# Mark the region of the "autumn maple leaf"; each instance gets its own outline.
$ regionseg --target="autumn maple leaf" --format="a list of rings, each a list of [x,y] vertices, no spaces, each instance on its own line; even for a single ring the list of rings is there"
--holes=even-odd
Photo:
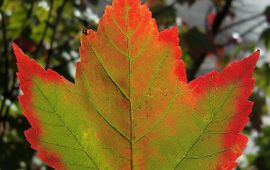
[[[89,30],[82,35],[80,52],[81,60],[77,65],[75,84],[71,83],[55,72],[49,69],[46,71],[34,61],[28,58],[15,44],[13,45],[19,69],[18,76],[23,94],[19,99],[24,111],[24,115],[32,126],[25,134],[32,147],[38,151],[40,158],[50,166],[59,169],[140,169],[166,170],[173,169],[192,170],[196,169],[209,170],[229,170],[236,166],[235,160],[240,156],[247,142],[247,138],[240,134],[248,119],[253,104],[248,99],[253,87],[252,73],[259,55],[259,51],[242,60],[231,64],[220,73],[214,71],[208,74],[188,83],[183,62],[179,58],[181,51],[179,45],[177,28],[168,29],[159,33],[155,21],[146,5],[140,5],[139,0],[114,0],[112,6],[108,6],[96,32]]]

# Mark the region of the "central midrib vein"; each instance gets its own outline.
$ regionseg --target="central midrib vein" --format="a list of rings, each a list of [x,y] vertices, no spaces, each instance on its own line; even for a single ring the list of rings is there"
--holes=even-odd
[[[130,39],[128,29],[129,31],[129,24],[128,20],[129,14],[129,5],[126,9],[125,13],[126,27],[126,39],[128,55],[129,65],[129,97],[130,117],[130,149],[130,164],[131,170],[133,170],[133,158],[134,138],[134,129],[133,125],[134,123],[134,119],[132,107],[132,100],[131,95],[132,97],[131,88],[131,83],[132,77],[131,79],[132,71],[132,66],[130,54],[130,49],[131,51],[130,44]]]
[[[129,100],[130,108],[130,132],[131,148],[131,170],[133,169],[133,155],[134,139],[134,129],[133,125],[134,123],[134,119],[132,107],[134,106],[132,106],[131,93],[131,77],[132,73],[131,64],[131,60],[129,59],[129,94],[130,102]],[[130,57],[130,51],[129,38],[127,37],[128,52],[128,56]]]

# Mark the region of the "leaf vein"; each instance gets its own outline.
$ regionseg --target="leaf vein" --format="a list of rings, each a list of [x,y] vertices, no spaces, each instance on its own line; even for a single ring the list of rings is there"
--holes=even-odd
[[[231,93],[228,93],[227,97],[226,95],[224,101],[222,103],[218,108],[219,109],[215,110],[210,109],[214,112],[212,114],[213,116],[209,122],[201,131],[200,135],[199,135],[189,149],[185,152],[177,163],[175,167],[173,168],[176,169],[187,156],[188,154],[199,141],[200,138],[204,135],[205,131],[210,125],[214,120],[217,114],[223,107],[226,103],[229,98],[230,97],[232,96]],[[234,89],[230,89],[231,91]]]
[[[98,167],[95,161],[94,160],[87,151],[77,138],[75,134],[72,131],[67,125],[63,119],[56,111],[52,104],[51,104],[49,100],[43,92],[39,87],[37,83],[33,80],[34,83],[41,94],[48,103],[50,108],[51,107],[52,108],[59,119],[63,124],[71,135],[72,135],[76,142],[77,143],[78,143],[84,152],[85,154],[89,159],[95,166],[98,170]]]
[[[98,61],[100,65],[105,73],[116,87],[127,100],[130,101],[129,97],[127,96],[123,90],[118,84],[114,79],[113,81],[113,79],[104,66],[100,60],[99,57],[93,47],[89,40],[88,39],[87,43],[90,48],[94,54],[94,55]]]
[[[106,28],[104,28],[104,34],[105,36],[113,47],[121,54],[128,58],[128,55],[123,52],[113,41],[108,35],[106,31]]]
[[[163,58],[162,59],[157,70],[151,78],[151,79],[146,89],[148,89],[143,93],[142,98],[138,103],[135,108],[135,112],[137,110],[140,105],[144,100],[147,94],[151,88],[154,82],[157,78],[160,72],[164,65],[164,63],[166,59],[167,57],[168,59],[169,53],[168,55],[168,50],[165,49],[162,54],[165,53],[166,53],[165,57]]]

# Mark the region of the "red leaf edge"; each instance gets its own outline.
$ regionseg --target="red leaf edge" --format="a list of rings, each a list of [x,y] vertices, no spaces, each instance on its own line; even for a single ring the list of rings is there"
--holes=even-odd
[[[30,90],[32,85],[31,80],[33,76],[37,76],[42,78],[47,81],[58,83],[63,83],[62,78],[55,72],[49,69],[46,71],[38,64],[33,60],[27,57],[17,45],[13,42],[12,47],[16,56],[18,69],[17,76],[19,80],[20,84],[20,88],[23,92],[23,95],[19,96],[18,99],[23,109],[23,114],[31,125],[31,128],[25,131],[24,133],[32,148],[38,151],[38,157],[42,160],[48,165],[56,169],[65,169],[63,164],[60,159],[59,155],[53,151],[49,150],[45,147],[39,142],[42,135],[42,129],[41,122],[38,121],[37,117],[32,109],[31,105],[32,95]]]
[[[221,76],[230,77],[231,74],[238,75],[243,75],[242,79],[244,86],[241,90],[240,94],[241,94],[240,98],[236,104],[236,110],[237,116],[233,117],[230,122],[228,126],[226,131],[230,131],[234,130],[235,133],[228,133],[223,136],[223,145],[227,148],[233,148],[225,153],[219,161],[227,165],[225,166],[218,167],[218,169],[232,169],[237,166],[236,159],[241,156],[242,152],[245,148],[248,141],[247,137],[241,134],[241,130],[242,131],[249,120],[249,116],[251,112],[254,103],[248,100],[252,92],[255,81],[252,77],[253,72],[256,66],[256,64],[260,54],[260,50],[258,50],[252,54],[248,57],[241,60],[242,61],[237,61],[233,63],[225,70]],[[244,71],[244,74],[240,73]]]
[[[231,83],[237,81],[241,81],[243,85],[241,89],[239,97],[236,104],[236,111],[237,115],[228,119],[231,119],[228,126],[225,131],[231,133],[226,133],[222,136],[223,146],[230,149],[224,152],[223,156],[219,157],[219,164],[216,169],[219,170],[230,170],[237,166],[236,160],[242,153],[248,141],[247,137],[241,134],[241,132],[244,128],[248,121],[248,117],[252,110],[253,102],[248,100],[253,88],[255,80],[252,78],[253,70],[255,69],[256,63],[260,55],[260,51],[257,51],[249,56],[239,61],[235,61],[229,65],[220,73],[213,71],[190,82],[189,85],[190,89],[196,88],[196,93],[199,93],[209,87],[209,80],[215,83],[216,87],[223,86],[227,81]]]

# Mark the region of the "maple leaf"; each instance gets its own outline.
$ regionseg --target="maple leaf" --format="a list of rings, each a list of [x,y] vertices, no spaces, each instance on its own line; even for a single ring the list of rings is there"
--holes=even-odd
[[[82,35],[80,52],[81,60],[77,65],[76,79],[74,84],[70,82],[50,69],[46,71],[34,61],[30,59],[13,43],[13,48],[17,58],[18,76],[23,94],[19,99],[24,111],[25,116],[31,125],[30,129],[25,132],[26,137],[32,147],[39,152],[39,157],[50,166],[59,169],[183,169],[187,170],[200,169],[206,170],[219,169],[227,170],[236,166],[235,159],[240,156],[247,142],[247,138],[240,134],[247,121],[253,104],[248,101],[254,82],[251,76],[260,52],[256,52],[243,60],[231,64],[220,73],[214,71],[208,74],[188,83],[183,62],[179,58],[181,51],[179,45],[177,28],[168,29],[159,33],[155,21],[146,5],[140,5],[139,0],[114,0],[112,6],[108,6],[96,32],[89,30]]]

